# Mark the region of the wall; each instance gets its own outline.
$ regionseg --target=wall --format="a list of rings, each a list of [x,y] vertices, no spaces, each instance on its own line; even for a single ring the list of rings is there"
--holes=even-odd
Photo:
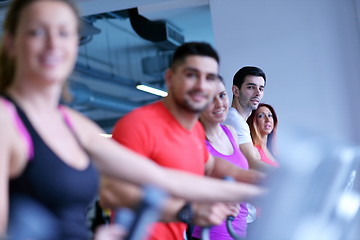
[[[356,4],[356,0],[305,0],[301,1],[289,0],[276,0],[272,1],[260,0],[247,1],[243,0],[210,0],[210,5],[215,38],[215,44],[222,58],[221,71],[227,82],[227,91],[231,93],[232,76],[241,67],[247,65],[259,66],[267,73],[268,83],[263,101],[272,104],[278,112],[280,123],[280,132],[288,129],[307,130],[339,141],[360,143],[360,117],[358,103],[359,103],[360,45],[359,28]]]

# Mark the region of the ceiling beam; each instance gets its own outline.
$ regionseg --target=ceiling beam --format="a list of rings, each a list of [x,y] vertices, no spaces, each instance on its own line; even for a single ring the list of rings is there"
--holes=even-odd
[[[108,12],[117,11],[126,9],[133,8],[145,5],[149,5],[162,2],[175,1],[173,0],[120,0],[122,1],[116,0],[77,0],[77,3],[81,12],[83,16],[96,14]],[[183,1],[181,0],[176,0],[179,1]]]

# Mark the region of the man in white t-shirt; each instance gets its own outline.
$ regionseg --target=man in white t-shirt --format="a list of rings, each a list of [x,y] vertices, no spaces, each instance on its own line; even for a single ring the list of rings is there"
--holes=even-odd
[[[247,159],[249,164],[250,168],[260,170],[266,170],[267,168],[266,164],[261,161],[253,146],[249,127],[246,121],[253,110],[256,110],[263,96],[266,83],[266,74],[259,68],[251,66],[242,67],[234,76],[232,89],[233,95],[232,105],[229,111],[226,119],[224,123],[232,126],[236,129],[240,149]]]

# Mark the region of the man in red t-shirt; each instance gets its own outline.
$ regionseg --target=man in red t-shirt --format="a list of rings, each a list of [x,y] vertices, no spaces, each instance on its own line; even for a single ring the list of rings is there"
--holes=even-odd
[[[161,166],[178,169],[197,174],[203,175],[205,171],[205,165],[209,155],[204,143],[205,138],[204,131],[200,123],[198,121],[191,129],[187,129],[180,125],[167,109],[164,102],[160,101],[138,109],[123,117],[116,125],[113,132],[113,138],[124,145],[153,160]],[[155,237],[150,239],[180,239],[175,236],[181,236],[186,228],[186,224],[178,222],[155,224],[151,235]]]
[[[239,181],[253,182],[258,180],[258,175],[254,172],[242,170],[222,159],[212,157],[208,152],[205,145],[205,132],[198,120],[199,115],[213,99],[219,77],[218,70],[219,58],[215,50],[209,44],[192,42],[183,44],[175,51],[170,68],[165,72],[165,78],[168,88],[168,96],[162,100],[134,110],[118,121],[113,132],[113,138],[122,144],[139,153],[151,159],[161,166],[182,170],[196,174],[217,177],[231,176]],[[178,213],[179,209],[183,209],[184,201],[177,199],[171,199],[164,209],[162,219],[168,223],[155,223],[149,237],[152,240],[182,240],[186,224],[179,222],[179,220],[186,222]],[[134,205],[134,199],[140,199],[140,194],[138,189],[128,184],[119,182],[106,177],[102,184],[101,199],[103,204],[110,207],[118,205]],[[209,225],[220,224],[228,214],[238,215],[232,211],[223,203],[206,204],[202,203],[192,203],[196,225]]]

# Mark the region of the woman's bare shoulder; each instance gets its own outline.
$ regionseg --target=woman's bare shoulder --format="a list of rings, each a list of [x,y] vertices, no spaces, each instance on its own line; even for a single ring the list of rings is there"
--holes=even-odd
[[[14,123],[12,115],[11,108],[13,107],[12,105],[8,105],[5,101],[4,98],[0,97],[0,125],[1,133],[3,134],[12,128],[8,126],[14,126]]]
[[[97,136],[104,133],[104,131],[93,121],[81,113],[69,107],[64,106],[66,107],[62,108],[64,109],[68,118],[76,133],[79,137],[84,146],[88,146],[89,140],[90,140]]]
[[[224,125],[228,128],[234,138],[237,143],[238,143],[237,138],[237,133],[234,127],[230,126],[232,125],[222,124]]]

